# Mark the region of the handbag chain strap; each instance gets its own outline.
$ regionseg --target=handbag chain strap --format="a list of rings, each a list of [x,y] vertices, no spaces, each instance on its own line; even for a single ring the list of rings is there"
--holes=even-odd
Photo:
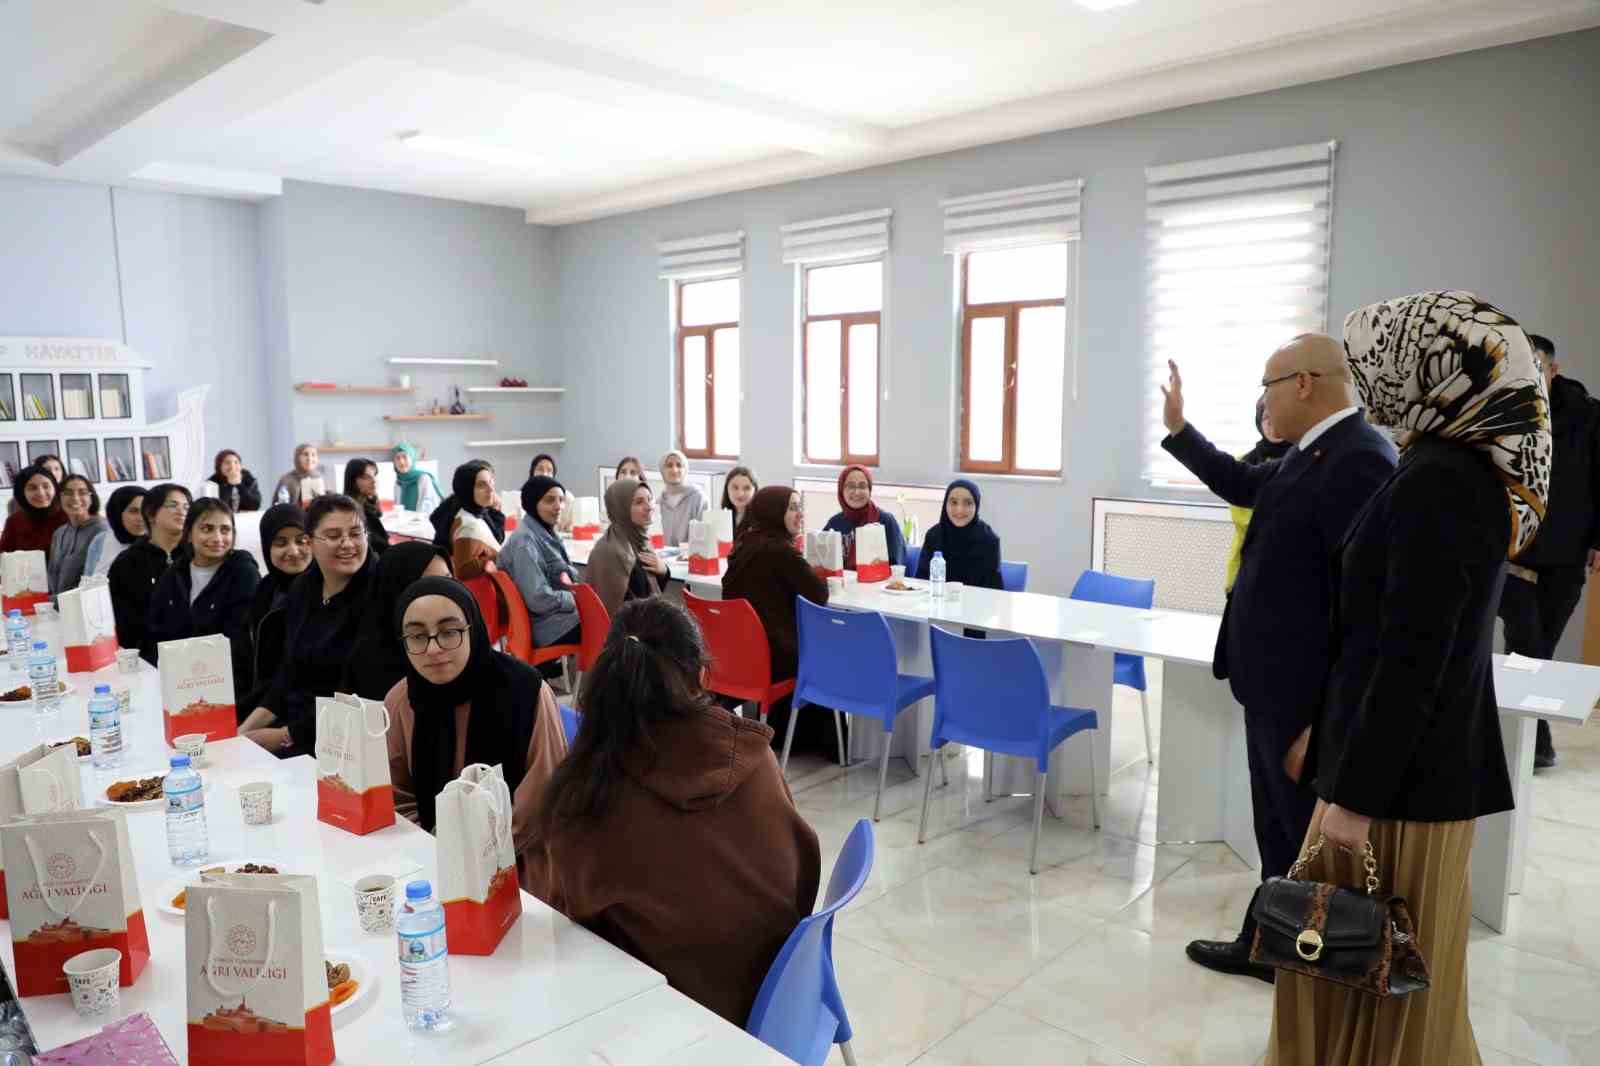
[[[1377,896],[1381,883],[1378,875],[1377,862],[1371,841],[1364,841],[1360,852],[1365,870],[1366,892],[1368,896]],[[1298,879],[1303,875],[1307,866],[1319,856],[1326,842],[1326,838],[1319,835],[1318,839],[1303,852],[1290,869],[1287,876],[1290,880]]]

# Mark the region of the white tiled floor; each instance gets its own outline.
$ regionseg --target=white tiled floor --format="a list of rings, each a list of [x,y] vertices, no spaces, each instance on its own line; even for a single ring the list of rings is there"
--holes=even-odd
[[[927,845],[915,843],[923,783],[898,762],[891,762],[872,878],[835,925],[835,952],[861,1066],[1249,1066],[1261,1057],[1271,1019],[1270,989],[1254,980],[1216,976],[1187,962],[1182,949],[1190,938],[1233,936],[1257,878],[1222,845],[1158,846],[1153,843],[1156,769],[1146,766],[1136,697],[1119,689],[1113,729],[1113,777],[1100,831],[1093,830],[1087,797],[1069,801],[1061,821],[1046,815],[1036,878],[1026,872],[1032,801],[1020,797],[983,802],[978,762],[951,762],[952,787],[935,790]],[[1470,957],[1473,1019],[1485,1066],[1600,1066],[1600,723],[1582,730],[1556,728],[1559,767],[1536,776],[1527,883],[1503,935],[1475,925]],[[825,887],[833,857],[856,820],[871,816],[877,765],[838,766],[797,756],[789,769],[797,804],[821,837]]]

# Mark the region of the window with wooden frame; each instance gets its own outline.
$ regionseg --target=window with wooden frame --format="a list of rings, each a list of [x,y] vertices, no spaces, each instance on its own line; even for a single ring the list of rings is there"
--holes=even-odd
[[[962,471],[1051,476],[1061,473],[1066,349],[1068,260],[1066,243],[1059,242],[968,253],[961,255],[961,417],[960,462]]]
[[[740,278],[735,277],[676,283],[676,374],[678,447],[691,458],[737,459],[740,446],[741,368],[740,322]]]
[[[802,267],[801,435],[803,460],[808,463],[877,466],[879,459],[880,338],[883,297],[883,262],[881,258],[870,261]]]

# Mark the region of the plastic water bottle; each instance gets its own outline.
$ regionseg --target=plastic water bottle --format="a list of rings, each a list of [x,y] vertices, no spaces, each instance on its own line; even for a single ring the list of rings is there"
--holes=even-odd
[[[5,625],[10,670],[13,675],[26,673],[32,645],[31,630],[28,620],[19,609],[13,608],[6,614]]]
[[[290,502],[290,495],[287,486],[280,486],[275,496],[275,504],[285,504]]]
[[[92,763],[95,770],[108,770],[121,766],[123,751],[120,706],[118,698],[112,693],[109,683],[96,684],[93,696],[88,701],[91,737]]]
[[[33,693],[35,712],[41,716],[47,716],[55,713],[59,708],[61,699],[56,660],[45,641],[34,641],[28,661],[29,685]]]
[[[936,551],[930,563],[930,586],[932,600],[941,601],[945,598],[946,574],[946,563],[941,551]]]
[[[191,768],[188,754],[178,754],[170,758],[170,771],[164,780],[163,790],[166,806],[166,826],[170,859],[174,865],[190,865],[206,860],[209,854],[203,783],[199,774]]]
[[[430,883],[424,879],[406,884],[406,903],[396,918],[403,1012],[407,1026],[414,1031],[438,1030],[449,1026],[450,985],[444,909],[434,900]]]

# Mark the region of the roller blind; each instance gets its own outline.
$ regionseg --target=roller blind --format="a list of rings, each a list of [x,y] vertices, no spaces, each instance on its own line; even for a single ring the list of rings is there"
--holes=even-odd
[[[700,237],[662,242],[659,247],[659,278],[686,280],[733,276],[742,274],[744,231],[734,231]]]
[[[1083,183],[1080,178],[1063,181],[941,200],[945,215],[944,253],[954,254],[1076,239],[1080,236],[1080,202]]]
[[[1160,387],[1168,378],[1167,360],[1176,360],[1183,374],[1186,417],[1225,453],[1242,454],[1259,440],[1253,420],[1265,361],[1273,351],[1295,335],[1326,330],[1335,142],[1330,142],[1147,168],[1148,296],[1146,310],[1147,370],[1142,399],[1145,411],[1144,476],[1153,485],[1197,485],[1198,481],[1159,446],[1165,435]]]
[[[889,248],[891,209],[881,209],[794,223],[780,227],[783,262],[787,264],[811,264],[862,258],[886,254]]]

